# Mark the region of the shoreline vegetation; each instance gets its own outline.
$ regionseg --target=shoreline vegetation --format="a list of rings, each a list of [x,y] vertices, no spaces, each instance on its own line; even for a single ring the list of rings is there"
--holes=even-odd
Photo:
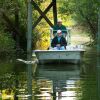
[[[8,0],[7,2],[3,1],[0,1],[1,6],[0,15],[1,20],[0,25],[0,59],[8,57],[8,59],[9,59],[8,55],[12,57],[18,55],[17,51],[20,52],[21,50],[21,54],[26,52],[27,44],[27,34],[26,36],[27,30],[27,2],[23,1],[25,0],[19,1],[12,1]],[[71,43],[74,44],[82,44],[91,46],[95,45],[95,42],[97,34],[96,34],[98,30],[97,29],[98,25],[97,23],[98,19],[97,18],[98,12],[97,8],[98,6],[98,2],[91,3],[91,1],[80,1],[79,5],[77,2],[79,2],[78,0],[74,1],[75,0],[69,1],[60,1],[58,0],[57,3],[57,13],[58,18],[61,18],[63,23],[66,27],[72,27],[71,36]],[[49,47],[50,43],[50,34],[49,30],[50,26],[48,24],[45,20],[46,19],[42,19],[38,24],[33,31],[32,36],[32,49],[38,49],[36,48],[42,49],[46,49]],[[35,0],[37,5],[41,8],[41,9],[43,12],[46,8],[51,2],[51,0]],[[40,15],[33,6],[32,17],[33,18],[32,23],[35,23],[37,19]],[[48,19],[50,19],[51,23],[55,24],[54,23],[53,11],[51,9],[47,14]],[[92,6],[93,6],[91,9],[89,8]],[[93,15],[95,16],[90,16]]]

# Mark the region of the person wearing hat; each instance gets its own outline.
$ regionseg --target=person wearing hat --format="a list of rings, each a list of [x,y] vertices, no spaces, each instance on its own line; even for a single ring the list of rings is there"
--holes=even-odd
[[[53,35],[56,36],[57,30],[62,30],[62,33],[65,38],[67,34],[67,30],[65,26],[63,25],[62,24],[62,20],[60,19],[57,20],[57,25],[54,25],[53,28]]]
[[[53,39],[51,43],[51,47],[52,47],[57,50],[65,50],[67,45],[67,42],[65,38],[63,37],[62,32],[63,31],[59,30],[58,29],[57,34]]]

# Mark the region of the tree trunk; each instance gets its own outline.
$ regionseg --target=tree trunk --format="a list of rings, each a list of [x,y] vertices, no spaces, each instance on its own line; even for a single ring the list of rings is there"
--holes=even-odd
[[[19,12],[17,8],[15,11],[15,26],[19,31],[19,25],[20,27],[19,22]],[[20,48],[20,38],[19,34],[16,34],[15,39],[16,37],[16,49],[19,50]]]

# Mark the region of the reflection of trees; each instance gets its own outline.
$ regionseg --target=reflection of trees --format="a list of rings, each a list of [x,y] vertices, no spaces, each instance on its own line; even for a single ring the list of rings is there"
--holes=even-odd
[[[15,79],[16,79],[16,76],[14,75],[14,73],[10,73],[11,74],[8,73],[3,75],[5,75],[0,77],[0,89],[2,93],[3,98],[7,98],[6,96],[8,96],[8,95],[11,96],[11,98],[14,98],[12,97],[14,92],[14,88],[15,88]],[[6,95],[4,96],[4,95]],[[10,97],[9,98],[10,98]]]
[[[80,65],[80,77],[81,79],[77,82],[79,83],[77,83],[80,88],[78,90],[80,99],[79,97],[79,100],[97,100],[97,92],[96,87],[97,89],[96,84],[96,49],[94,48],[88,48],[87,52],[84,54],[84,59],[83,57],[84,61],[85,62]]]
[[[18,92],[21,90],[19,89],[25,88],[23,89],[27,91],[27,89],[25,89],[26,87],[25,83],[27,83],[26,80],[26,75],[25,71],[26,69],[25,64],[13,63],[2,63],[1,65],[0,63],[0,67],[2,66],[2,68],[0,68],[0,84],[0,89],[2,93],[3,96],[4,94],[6,98],[9,94],[9,96],[13,96],[14,98],[14,100],[18,100],[18,99],[17,95],[22,92]],[[13,100],[12,98],[11,100]]]
[[[37,79],[39,80],[34,80],[33,91],[34,89],[34,99],[36,100],[40,98],[45,100],[50,99],[48,100],[53,100],[52,96],[51,95],[53,91],[52,90],[52,81],[51,81],[47,79]]]
[[[2,83],[2,84],[1,88],[4,89],[10,87],[8,88],[12,88],[14,84],[15,76],[12,74],[6,73],[8,74],[6,74],[0,78],[0,80]]]
[[[12,88],[15,77],[13,72],[12,71],[14,64],[12,63],[1,63],[0,66],[3,68],[0,68],[0,87],[1,91],[3,89],[9,88],[7,87]]]
[[[78,84],[79,84],[80,89],[81,93],[80,92],[81,98],[83,100],[97,100],[97,96],[96,83],[96,71],[95,66],[91,65],[88,64],[88,65],[81,66],[82,71],[81,75],[81,79]]]

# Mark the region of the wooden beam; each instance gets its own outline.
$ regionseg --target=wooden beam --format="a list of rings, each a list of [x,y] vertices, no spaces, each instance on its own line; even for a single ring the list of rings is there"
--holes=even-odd
[[[50,9],[53,5],[53,2],[51,2],[48,7],[47,7],[43,13],[45,16],[46,14]],[[34,24],[33,26],[33,30],[39,22],[40,22],[43,17],[42,15],[41,15]]]
[[[32,3],[33,5],[40,14],[47,22],[52,28],[53,25],[49,19],[47,17],[38,6],[33,0],[32,1]]]
[[[97,40],[97,55],[99,55],[100,53],[100,8],[99,6],[98,13],[98,27]]]
[[[32,59],[32,5],[30,1],[31,0],[28,0],[28,12],[27,25],[27,61],[31,61]],[[28,94],[31,96],[28,96],[28,100],[32,100],[32,64],[27,64],[27,86]]]
[[[56,0],[52,0],[53,4],[53,13],[54,21],[54,25],[58,24],[57,23],[57,11]]]

